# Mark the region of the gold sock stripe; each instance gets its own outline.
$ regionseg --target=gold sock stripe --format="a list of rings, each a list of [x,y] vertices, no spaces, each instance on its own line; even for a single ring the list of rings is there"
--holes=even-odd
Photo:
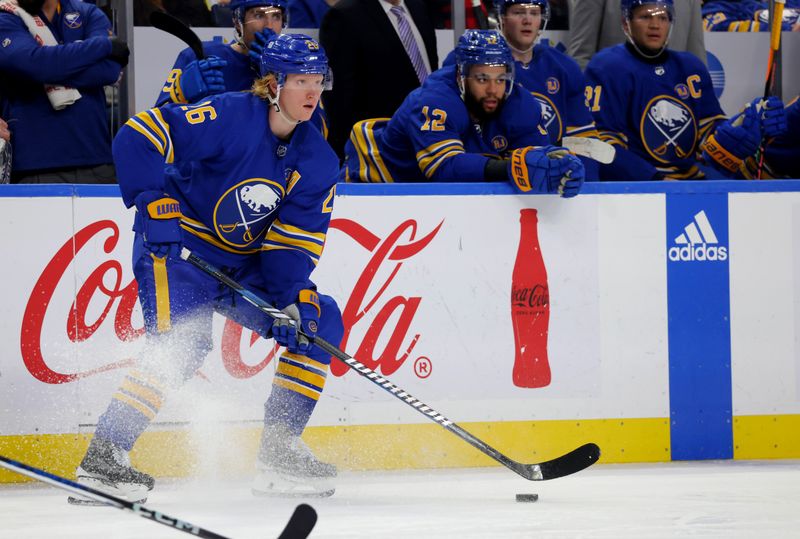
[[[137,410],[151,420],[155,418],[156,413],[143,404],[125,394],[120,392],[116,392],[112,398],[124,404]]]
[[[280,360],[276,373],[313,385],[320,393],[324,387],[326,377],[303,369],[303,368],[281,361]]]
[[[301,355],[292,353],[285,350],[281,355],[281,359],[285,358],[291,360],[295,362],[304,364],[310,367],[326,373],[328,372],[329,366],[306,356]]]
[[[159,410],[163,405],[164,400],[163,396],[135,380],[126,377],[119,389],[124,391],[151,407],[155,411]]]
[[[288,390],[296,392],[316,401],[319,399],[320,393],[316,392],[311,389],[291,381],[276,377],[273,381],[273,385],[281,387]]]
[[[161,258],[151,255],[153,259],[153,267],[156,291],[156,310],[157,328],[159,332],[168,332],[171,328],[169,288],[166,264],[166,257]]]

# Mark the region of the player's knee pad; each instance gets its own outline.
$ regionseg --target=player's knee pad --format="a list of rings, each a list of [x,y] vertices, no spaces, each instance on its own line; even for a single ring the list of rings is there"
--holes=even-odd
[[[173,328],[170,332],[157,335],[148,335],[144,349],[139,361],[139,368],[157,378],[169,387],[176,388],[194,376],[213,347],[210,331],[205,331],[187,324],[182,324]]]

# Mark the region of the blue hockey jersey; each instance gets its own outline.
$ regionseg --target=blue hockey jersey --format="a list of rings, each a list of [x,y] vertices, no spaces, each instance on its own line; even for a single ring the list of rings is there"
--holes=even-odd
[[[300,290],[313,287],[309,277],[322,252],[331,215],[338,171],[338,158],[312,124],[298,124],[289,142],[280,140],[270,131],[267,102],[248,92],[237,92],[213,96],[196,105],[171,104],[139,113],[128,121],[115,138],[114,153],[123,201],[131,208],[138,193],[155,190],[163,191],[180,202],[185,244],[215,265],[227,268],[241,267],[251,255],[260,255],[271,300],[280,307],[295,301]]]
[[[485,181],[484,172],[487,161],[494,157],[502,157],[515,148],[548,145],[548,134],[541,125],[540,108],[532,95],[516,85],[496,117],[483,125],[473,121],[457,87],[455,66],[446,66],[434,72],[421,87],[411,92],[391,119],[371,119],[356,123],[345,149],[344,173],[346,181],[391,182],[452,181],[456,182]]]
[[[769,14],[769,2],[758,0],[724,1],[712,1],[703,3],[702,12],[704,26],[707,31],[751,32],[770,31]],[[800,0],[786,0],[781,23],[782,31],[791,31],[793,25],[797,23],[800,12]]]
[[[121,72],[120,64],[107,58],[111,52],[110,23],[107,17],[93,5],[74,0],[61,0],[52,22],[42,18],[60,46],[40,46],[17,15],[0,10],[0,116],[8,122],[11,130],[15,172],[95,166],[112,162],[111,139],[103,86],[115,83]],[[50,104],[44,89],[44,83],[69,86],[77,89],[82,97],[73,104],[57,111]]]
[[[245,91],[250,90],[258,74],[249,57],[236,51],[231,45],[218,40],[203,42],[203,48],[206,56],[215,56],[227,62],[221,69],[225,81],[226,91],[231,92]],[[196,59],[195,53],[189,48],[185,48],[178,56],[156,101],[156,107],[168,103],[180,103],[184,104],[188,102],[181,90],[178,81],[183,69],[188,64]],[[321,101],[310,121],[327,138],[328,131],[326,119]]]
[[[765,149],[764,164],[761,175],[761,179],[780,178],[800,179],[800,98],[796,97],[786,106],[787,122],[787,131],[783,134],[768,142]],[[757,177],[758,167],[758,162],[753,156],[743,162],[741,169],[743,177],[750,179]]]
[[[725,116],[714,93],[709,73],[705,65],[691,53],[666,50],[656,61],[646,61],[634,53],[630,45],[623,44],[604,49],[594,56],[586,68],[587,97],[601,138],[617,147],[614,163],[600,166],[601,178],[619,180],[682,179],[700,179],[705,176],[698,164],[700,144]]]

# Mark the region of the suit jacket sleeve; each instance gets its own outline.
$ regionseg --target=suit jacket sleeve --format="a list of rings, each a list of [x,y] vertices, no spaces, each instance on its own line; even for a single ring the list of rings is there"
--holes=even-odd
[[[358,53],[355,41],[349,36],[350,32],[359,30],[350,28],[350,22],[346,14],[334,7],[327,12],[322,21],[320,28],[320,41],[328,57],[334,80],[333,89],[323,94],[323,100],[329,123],[328,141],[341,159],[344,146],[349,137],[350,131],[354,122],[353,110],[355,109],[353,99],[356,94],[355,88],[357,77]]]
[[[707,65],[707,58],[704,40],[704,28],[702,15],[701,0],[693,0],[691,3],[691,18],[687,23],[689,26],[689,32],[687,40],[687,51],[698,57],[703,63]]]
[[[597,51],[604,10],[604,0],[569,0],[569,31],[567,49],[567,54],[576,60],[583,71],[591,58]]]

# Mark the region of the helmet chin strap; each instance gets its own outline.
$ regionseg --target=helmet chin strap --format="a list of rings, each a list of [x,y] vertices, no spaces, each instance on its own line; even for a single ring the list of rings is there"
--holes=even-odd
[[[282,89],[278,85],[275,97],[270,97],[268,98],[270,105],[274,106],[275,110],[276,110],[283,121],[292,126],[296,126],[303,122],[303,120],[294,120],[280,107],[279,102],[280,90]]]
[[[673,27],[671,23],[667,38],[664,44],[656,53],[651,55],[644,52],[641,49],[636,43],[629,32],[629,28],[623,25],[623,30],[626,36],[628,41],[641,56],[648,59],[654,59],[660,56],[667,48],[672,33]]]

